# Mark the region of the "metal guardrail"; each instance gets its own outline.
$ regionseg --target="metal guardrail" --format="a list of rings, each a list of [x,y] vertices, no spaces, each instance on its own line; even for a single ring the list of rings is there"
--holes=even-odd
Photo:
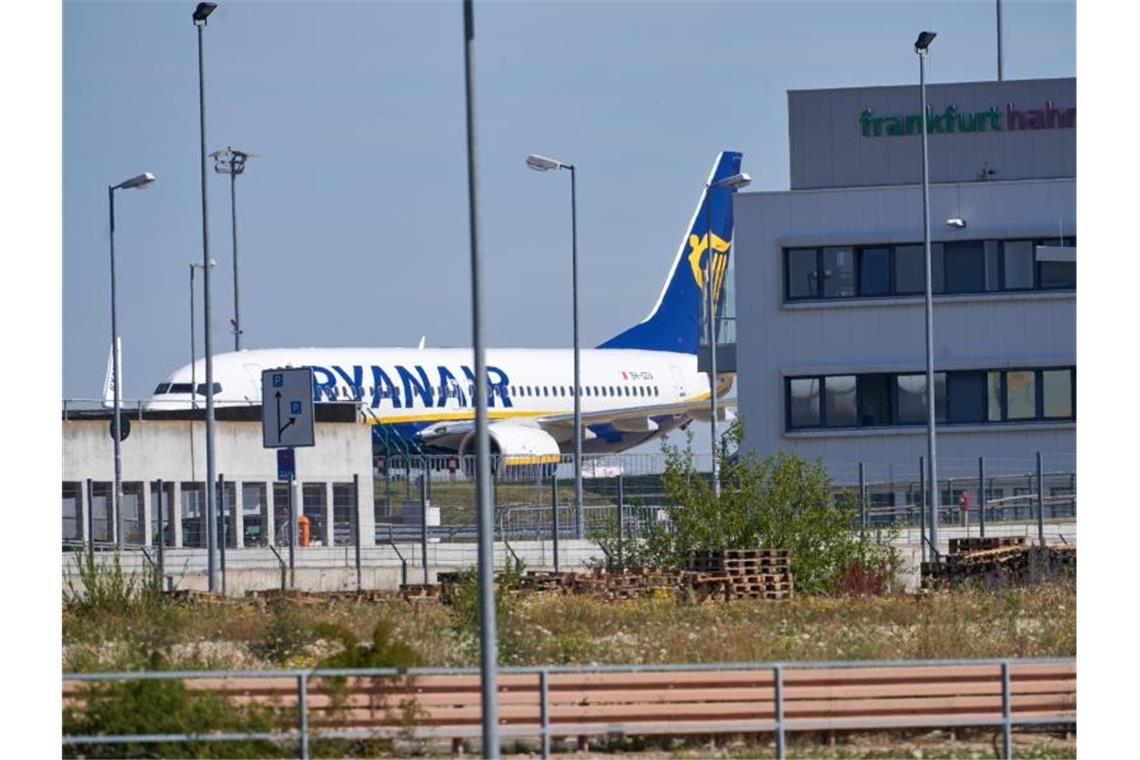
[[[500,667],[502,675],[527,674],[538,676],[538,724],[503,725],[501,736],[540,736],[543,757],[550,757],[552,736],[580,734],[584,727],[572,724],[557,726],[551,722],[550,675],[557,674],[685,673],[721,671],[771,671],[774,711],[773,719],[717,721],[714,729],[698,718],[688,721],[669,721],[666,733],[720,732],[745,733],[775,733],[775,757],[786,757],[786,732],[833,729],[829,721],[787,717],[785,691],[785,672],[827,669],[998,666],[1000,670],[1001,715],[971,714],[915,717],[904,714],[880,718],[861,718],[848,722],[853,729],[893,729],[923,727],[975,727],[998,726],[1002,728],[1004,757],[1012,757],[1012,733],[1014,726],[1076,724],[1075,705],[1072,714],[1014,716],[1010,668],[1035,665],[1075,665],[1074,658],[1038,658],[1030,659],[967,659],[791,662],[658,665],[621,665]],[[307,760],[313,738],[367,738],[385,735],[382,729],[314,729],[310,724],[310,680],[338,676],[355,677],[478,676],[478,668],[373,668],[365,669],[335,669],[252,671],[180,671],[158,672],[64,673],[63,684],[157,680],[225,679],[294,679],[296,683],[297,728],[285,731],[62,736],[62,744],[78,746],[104,744],[263,740],[298,743],[298,756]],[[606,731],[636,735],[640,724],[615,720],[606,722]],[[453,737],[479,737],[479,725],[451,728],[437,734]],[[412,730],[413,735],[424,737],[434,734],[429,730]]]

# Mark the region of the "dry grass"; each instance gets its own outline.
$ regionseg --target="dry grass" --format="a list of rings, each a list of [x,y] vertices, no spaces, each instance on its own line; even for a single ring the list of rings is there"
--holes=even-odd
[[[607,602],[588,597],[535,594],[503,597],[499,603],[500,661],[511,665],[606,663],[616,664],[792,660],[1074,656],[1076,651],[1076,585],[1061,583],[989,591],[973,590],[863,598],[803,597],[784,602],[740,601],[727,604],[692,604],[665,595],[626,602]],[[391,623],[394,639],[412,645],[430,666],[476,665],[478,648],[472,617],[438,604],[410,604],[394,599],[369,603],[335,601],[312,607],[289,607],[284,623],[272,609],[238,605],[212,605],[190,609],[164,605],[146,619],[124,615],[88,617],[64,610],[64,669],[99,669],[129,665],[128,654],[137,649],[160,649],[172,655],[171,665],[257,667],[313,665],[338,650],[336,630],[348,631],[365,641],[379,620]],[[270,661],[256,653],[267,634],[283,628],[299,640],[289,662]]]

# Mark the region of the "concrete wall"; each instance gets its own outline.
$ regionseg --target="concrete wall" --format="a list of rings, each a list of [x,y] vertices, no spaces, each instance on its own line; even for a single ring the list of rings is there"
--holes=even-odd
[[[1076,106],[1076,78],[940,84],[927,84],[927,97],[931,115],[944,127],[947,107],[952,106],[960,113],[972,115],[995,108],[1000,115],[985,119],[985,129],[978,130],[975,118],[964,119],[966,127],[974,126],[973,131],[961,133],[956,115],[954,132],[930,131],[928,141],[931,182],[975,181],[984,167],[995,172],[988,177],[995,180],[1076,177],[1076,139],[1075,116],[1072,126],[1062,127],[1054,116],[1053,128],[1029,129],[1022,119],[1009,119],[1006,108],[1012,108],[1026,117],[1031,110],[1045,110],[1047,102],[1062,111]],[[861,114],[870,110],[870,117],[921,115],[920,92],[917,83],[905,86],[851,88],[788,92],[790,182],[791,189],[907,184],[921,181],[921,129],[912,123],[910,135],[887,135],[888,122],[861,122]]]
[[[735,203],[738,399],[749,448],[763,455],[777,450],[794,451],[810,459],[821,457],[835,476],[850,475],[854,462],[905,463],[912,473],[925,450],[925,427],[785,431],[784,378],[789,375],[923,371],[925,367],[924,301],[921,296],[784,303],[784,247],[803,245],[915,242],[922,241],[922,202],[920,186],[892,187],[737,194]],[[1074,291],[935,296],[935,370],[982,368],[1070,366],[1076,365],[1075,295]],[[937,241],[1042,235],[1075,234],[1075,180],[945,184],[931,188],[932,236]],[[964,460],[975,468],[977,456],[992,458],[995,475],[1002,459],[1029,464],[1037,451],[1071,456],[1075,450],[1075,422],[1036,422],[1022,424],[942,426],[939,430],[939,460]],[[943,223],[952,216],[967,219],[967,229],[954,231]]]
[[[339,548],[303,548],[295,551],[294,567],[296,588],[321,591],[356,590],[355,554],[352,547]],[[419,544],[409,543],[361,548],[361,584],[364,589],[394,589],[401,583],[402,557],[407,561],[407,579],[409,583],[424,583],[423,560]],[[226,593],[240,596],[247,591],[281,588],[281,564],[271,550],[259,548],[228,552],[226,564]],[[168,550],[164,556],[165,575],[172,577],[175,588],[202,590],[207,588],[205,550]],[[434,583],[438,573],[474,567],[477,560],[477,544],[429,542],[427,554],[428,581]],[[502,542],[494,543],[494,565],[501,570],[517,555],[528,569],[553,569],[553,543],[548,541],[511,541],[514,556]],[[559,566],[561,570],[580,570],[605,561],[605,555],[597,544],[589,541],[564,539],[559,541]],[[148,564],[140,551],[121,553],[119,562],[126,573],[141,573]],[[62,569],[65,590],[68,582],[78,584],[75,552],[63,552]],[[98,552],[95,558],[102,562],[111,562],[113,554]],[[280,550],[283,560],[288,561],[287,550]]]
[[[130,435],[121,444],[122,482],[147,482],[144,492],[144,544],[151,545],[153,511],[150,483],[160,479],[175,486],[175,507],[182,508],[181,484],[188,482],[203,482],[205,478],[205,422],[199,421],[148,419],[132,419]],[[372,545],[374,532],[371,432],[367,424],[316,422],[315,429],[316,446],[296,449],[296,495],[299,513],[303,512],[300,496],[305,483],[322,483],[325,487],[325,521],[331,535],[333,523],[333,483],[351,483],[355,474],[359,476],[361,514],[359,528],[363,545]],[[114,457],[108,419],[73,419],[62,421],[63,481],[80,483],[81,537],[87,540],[87,508],[86,479],[107,483],[113,482]],[[277,480],[276,450],[262,448],[261,422],[217,421],[216,428],[215,470],[229,482],[238,481],[237,499],[242,500],[240,482],[265,484],[267,505],[273,507],[273,482]],[[240,543],[242,536],[243,510],[235,511],[235,535]],[[269,521],[267,536],[275,536],[272,507],[263,518]],[[181,546],[182,530],[173,531],[176,545]]]

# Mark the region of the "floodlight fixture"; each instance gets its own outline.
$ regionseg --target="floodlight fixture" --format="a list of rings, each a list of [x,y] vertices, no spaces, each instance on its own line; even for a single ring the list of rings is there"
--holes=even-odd
[[[928,31],[922,31],[919,35],[915,43],[915,51],[921,54],[925,52],[936,37],[936,33]]]
[[[954,217],[946,220],[946,226],[958,229],[963,229],[967,227],[967,222],[962,218],[958,217]]]
[[[205,23],[210,14],[216,9],[218,3],[212,2],[199,2],[192,16],[194,22],[200,22]]]

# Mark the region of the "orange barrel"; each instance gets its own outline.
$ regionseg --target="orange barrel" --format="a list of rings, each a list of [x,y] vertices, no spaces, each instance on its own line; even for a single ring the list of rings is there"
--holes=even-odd
[[[310,536],[310,521],[305,515],[300,515],[297,520],[298,526],[298,542],[300,546],[305,547],[309,546]]]

